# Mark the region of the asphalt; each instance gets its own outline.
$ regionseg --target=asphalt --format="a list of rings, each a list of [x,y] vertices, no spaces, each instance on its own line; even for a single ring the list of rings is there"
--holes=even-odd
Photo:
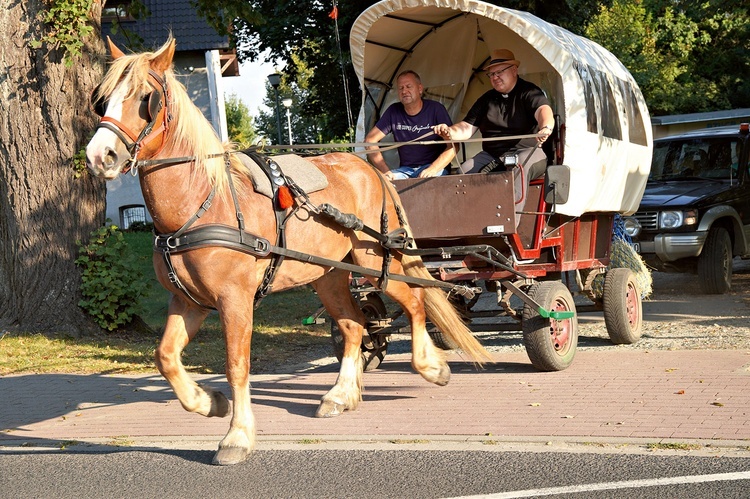
[[[535,371],[524,352],[494,353],[495,363],[478,370],[457,356],[450,357],[452,376],[449,385],[441,387],[429,384],[411,370],[408,354],[389,355],[379,369],[364,374],[365,391],[359,409],[328,420],[313,417],[320,397],[335,383],[337,365],[322,366],[294,373],[253,375],[251,393],[260,447],[282,442],[302,443],[347,442],[351,445],[442,442],[491,444],[504,443],[652,444],[697,443],[705,447],[747,448],[750,444],[750,352],[744,350],[602,351],[579,351],[571,367],[564,371],[548,373]],[[161,375],[124,375],[23,374],[0,376],[0,451],[52,447],[56,448],[118,446],[214,448],[228,429],[229,418],[207,418],[184,411]],[[223,375],[195,376],[200,382],[230,393]]]

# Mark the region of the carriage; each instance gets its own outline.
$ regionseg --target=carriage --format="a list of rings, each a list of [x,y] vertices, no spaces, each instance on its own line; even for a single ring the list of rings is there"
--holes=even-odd
[[[482,175],[459,175],[394,181],[409,220],[420,256],[436,280],[467,284],[471,293],[451,296],[473,329],[522,330],[524,343],[533,366],[544,371],[562,370],[572,363],[577,343],[577,311],[603,311],[609,337],[617,345],[637,342],[641,329],[641,294],[633,270],[612,267],[613,224],[617,214],[630,214],[638,208],[650,167],[652,139],[647,107],[635,81],[621,63],[601,46],[528,14],[474,0],[389,0],[375,4],[362,13],[353,25],[350,41],[353,64],[363,90],[363,103],[357,122],[357,139],[361,140],[389,105],[397,100],[395,78],[406,68],[419,72],[425,87],[425,97],[442,102],[455,122],[460,121],[474,101],[492,86],[482,70],[493,48],[508,48],[522,61],[518,75],[539,85],[549,97],[557,123],[545,149],[549,165],[544,179],[532,181],[527,193],[515,193],[512,171]],[[355,276],[351,287],[369,321],[362,348],[366,369],[376,368],[386,355],[390,335],[405,328],[398,311],[390,313],[379,291]],[[477,136],[462,144],[457,159],[464,160],[479,151],[481,138]],[[473,310],[482,292],[496,294],[496,309]],[[577,307],[569,288],[574,286],[594,303]],[[517,228],[514,217],[519,205],[516,198],[528,197]],[[437,345],[448,348],[438,331],[429,331]],[[489,316],[504,318],[490,325],[473,320]],[[331,329],[335,346],[339,343],[335,323]]]
[[[272,158],[254,151],[237,151],[222,143],[173,71],[174,38],[154,52],[127,54],[110,42],[111,65],[93,97],[93,108],[102,118],[85,151],[90,172],[109,181],[130,170],[138,173],[145,203],[154,221],[154,269],[160,284],[171,293],[164,333],[155,353],[156,365],[186,410],[206,416],[232,416],[228,432],[219,444],[213,463],[227,466],[244,461],[255,446],[256,425],[250,402],[250,358],[254,306],[265,293],[311,284],[338,328],[342,341],[340,370],[334,386],[322,396],[315,417],[333,417],[357,408],[362,398],[364,361],[379,357],[371,344],[388,342],[381,298],[372,289],[361,292],[361,308],[351,294],[351,272],[358,272],[400,306],[410,323],[413,369],[426,380],[441,386],[450,382],[451,366],[431,341],[427,318],[441,332],[437,342],[456,347],[478,365],[492,360],[449,299],[467,301],[467,310],[480,288],[497,292],[506,315],[520,319],[532,363],[543,370],[566,368],[575,352],[577,328],[574,301],[559,277],[570,270],[582,274],[581,289],[586,290],[611,261],[611,235],[614,215],[636,211],[649,167],[651,139],[645,104],[632,78],[617,60],[596,45],[525,14],[474,1],[422,2],[392,0],[376,4],[361,14],[352,31],[353,62],[365,89],[365,103],[358,122],[360,137],[369,119],[391,99],[390,82],[412,54],[416,66],[457,119],[486,83],[474,68],[482,67],[488,47],[502,44],[519,54],[529,77],[549,93],[560,123],[545,179],[527,190],[537,209],[523,215],[518,231],[514,228],[515,196],[508,173],[403,181],[394,188],[373,167],[354,154],[337,152],[304,159],[294,155]],[[194,382],[184,368],[180,356],[212,309],[218,312],[226,345],[226,377],[233,397]],[[629,269],[606,270],[602,302],[611,337],[618,342],[634,341],[640,330],[640,296]],[[445,69],[439,77],[429,73],[429,63]],[[423,211],[425,200],[442,200]],[[524,302],[519,313],[510,296]]]

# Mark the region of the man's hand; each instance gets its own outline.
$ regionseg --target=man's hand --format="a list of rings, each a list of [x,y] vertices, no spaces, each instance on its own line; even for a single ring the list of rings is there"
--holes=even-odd
[[[549,125],[545,125],[538,130],[537,134],[537,140],[539,144],[543,143],[549,138],[552,133],[552,129]]]
[[[425,178],[438,176],[439,174],[442,170],[442,168],[436,167],[432,165],[419,173],[418,178]]]
[[[441,137],[445,140],[451,140],[451,134],[450,127],[445,124],[440,124],[433,127],[433,132]]]

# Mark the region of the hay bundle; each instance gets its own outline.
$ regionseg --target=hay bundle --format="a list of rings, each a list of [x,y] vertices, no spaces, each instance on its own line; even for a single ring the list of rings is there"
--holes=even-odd
[[[629,235],[625,232],[623,219],[620,215],[616,215],[614,225],[610,262],[608,269],[615,268],[630,268],[634,273],[638,287],[641,292],[641,298],[645,299],[652,293],[652,278],[650,269],[648,268],[642,258],[632,247],[632,241]],[[596,296],[603,296],[604,275],[596,277],[592,284],[592,289]]]

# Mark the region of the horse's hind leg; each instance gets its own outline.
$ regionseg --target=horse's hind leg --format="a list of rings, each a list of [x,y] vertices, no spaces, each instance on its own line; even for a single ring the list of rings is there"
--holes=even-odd
[[[426,328],[425,297],[424,289],[418,287],[412,288],[408,284],[391,279],[388,283],[385,293],[392,299],[398,303],[409,319],[412,339],[412,368],[426,380],[437,385],[446,385],[450,378],[450,369],[444,357],[437,349],[432,341]],[[392,266],[391,273],[402,273],[400,268],[396,271]]]
[[[229,407],[227,399],[222,393],[199,385],[191,379],[181,362],[181,353],[188,343],[197,333],[203,321],[208,314],[208,310],[188,305],[182,297],[174,295],[170,301],[167,320],[164,333],[155,355],[156,366],[171,386],[184,409],[206,416],[217,416],[222,417],[228,415]]]
[[[343,353],[339,375],[333,388],[323,396],[315,417],[331,417],[336,416],[347,410],[355,410],[361,400],[362,382],[362,363],[361,346],[365,317],[354,300],[349,289],[348,280],[349,272],[336,269],[323,276],[312,284],[326,310],[337,323],[340,329],[343,340]]]

